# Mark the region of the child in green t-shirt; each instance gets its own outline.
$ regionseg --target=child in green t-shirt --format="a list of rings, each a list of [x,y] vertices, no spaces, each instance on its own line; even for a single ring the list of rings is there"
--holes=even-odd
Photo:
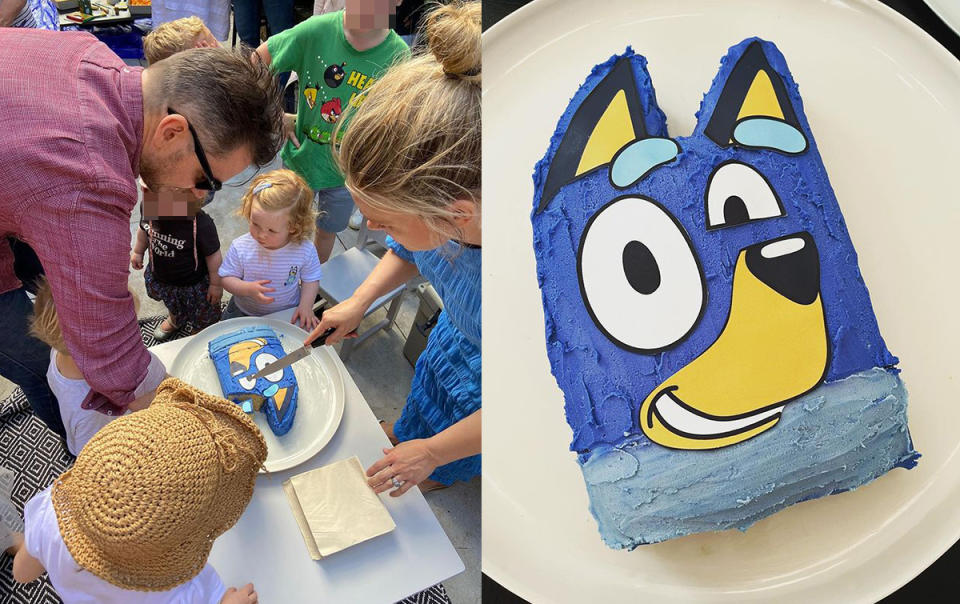
[[[359,94],[373,84],[388,67],[409,54],[408,45],[390,28],[389,18],[401,0],[374,0],[371,14],[369,0],[347,0],[343,11],[315,16],[292,28],[271,37],[255,53],[276,72],[296,71],[298,75],[299,99],[297,115],[286,115],[285,124],[288,140],[281,152],[284,164],[302,176],[317,193],[319,208],[323,213],[317,221],[316,246],[322,263],[329,258],[337,232],[346,228],[354,203],[344,186],[344,179],[335,164],[330,146],[337,123],[349,105],[358,106],[365,98]]]

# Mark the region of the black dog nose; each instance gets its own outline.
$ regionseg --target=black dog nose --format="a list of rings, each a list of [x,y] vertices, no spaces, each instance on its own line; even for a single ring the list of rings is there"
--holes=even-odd
[[[807,305],[815,301],[820,291],[820,276],[818,252],[812,236],[805,231],[750,246],[746,250],[746,264],[751,273],[761,281],[785,297],[799,304]]]

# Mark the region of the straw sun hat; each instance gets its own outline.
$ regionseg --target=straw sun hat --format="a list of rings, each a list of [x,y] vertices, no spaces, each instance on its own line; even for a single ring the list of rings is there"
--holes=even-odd
[[[205,565],[214,539],[234,525],[251,499],[257,473],[268,452],[259,429],[236,404],[198,390],[174,377],[160,384],[154,401],[147,409],[118,418],[101,429],[82,450],[73,468],[61,475],[52,488],[52,500],[62,537],[74,560],[86,570],[120,588],[143,591],[166,591],[195,577]]]

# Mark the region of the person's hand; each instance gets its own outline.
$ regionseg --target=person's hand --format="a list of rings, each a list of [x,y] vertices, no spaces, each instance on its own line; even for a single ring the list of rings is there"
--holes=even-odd
[[[143,269],[143,253],[131,252],[130,260],[130,264],[133,269],[138,270]]]
[[[319,322],[305,341],[305,345],[309,344],[325,332],[328,328],[335,327],[335,331],[325,340],[325,345],[332,345],[348,337],[356,337],[355,331],[362,320],[367,307],[355,298],[351,297],[337,305],[325,310]]]
[[[210,284],[206,297],[207,300],[211,305],[215,306],[220,304],[222,298],[223,290],[222,286],[218,285]]]
[[[304,306],[300,305],[294,312],[290,322],[299,324],[304,330],[313,330],[319,323],[319,319],[315,316],[311,305]]]
[[[258,596],[251,582],[239,589],[232,587],[227,590],[221,600],[221,604],[256,604],[258,601]]]
[[[262,304],[269,304],[273,302],[274,298],[264,295],[275,291],[275,288],[269,287],[266,285],[272,282],[269,280],[257,280],[259,281],[248,282],[246,287],[247,291],[246,295],[253,298],[258,302]]]
[[[296,132],[296,114],[284,113],[283,128],[285,137],[293,144],[295,148],[300,148],[300,142],[297,137]]]
[[[393,488],[389,494],[394,497],[401,496],[414,486],[427,479],[440,464],[438,460],[430,449],[428,439],[416,439],[402,442],[392,448],[382,449],[385,456],[367,469],[368,483],[377,494]],[[402,483],[400,487],[394,488],[393,478]]]

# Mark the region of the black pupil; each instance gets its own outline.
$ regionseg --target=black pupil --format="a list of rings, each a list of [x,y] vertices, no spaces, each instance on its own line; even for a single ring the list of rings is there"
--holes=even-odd
[[[729,196],[725,201],[723,209],[724,217],[724,222],[727,226],[745,223],[749,221],[749,215],[745,204],[741,198],[737,196]]]
[[[640,242],[635,240],[627,243],[623,250],[622,261],[625,275],[630,286],[640,294],[649,295],[656,291],[661,282],[661,275],[655,258],[647,246]]]

